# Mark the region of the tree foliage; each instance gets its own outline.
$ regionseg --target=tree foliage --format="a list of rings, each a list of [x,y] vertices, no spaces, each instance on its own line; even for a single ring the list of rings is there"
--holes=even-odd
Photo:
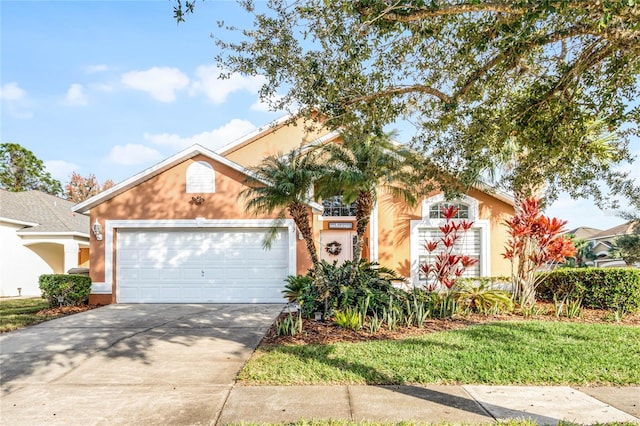
[[[319,264],[319,260],[311,226],[309,204],[313,184],[322,174],[324,169],[319,163],[315,152],[302,152],[295,150],[283,156],[268,156],[259,164],[251,169],[252,174],[245,182],[247,186],[238,196],[246,201],[247,210],[257,214],[269,214],[276,213],[277,221],[268,238],[263,242],[265,248],[269,248],[276,235],[278,223],[285,219],[287,214],[293,219],[300,233],[305,240],[308,252],[315,267]]]
[[[13,192],[19,192],[31,190],[37,190],[58,196],[62,194],[62,187],[60,182],[52,177],[45,169],[44,163],[34,155],[34,153],[18,144],[12,143],[2,143],[0,146],[0,188]]]
[[[429,0],[331,0],[269,0],[266,6],[247,0],[238,2],[255,18],[251,26],[240,28],[222,25],[215,35],[222,52],[217,60],[226,70],[223,78],[234,72],[267,77],[259,94],[276,110],[296,105],[304,114],[319,110],[328,117],[327,125],[378,130],[401,119],[415,124],[414,147],[420,148],[449,173],[468,184],[476,182],[480,173],[492,164],[513,138],[526,155],[503,183],[516,191],[526,182],[544,186],[550,200],[562,189],[574,196],[593,196],[600,205],[616,205],[616,194],[624,194],[640,206],[640,189],[614,166],[631,158],[627,146],[630,137],[638,134],[640,108],[638,104],[640,64],[640,5],[628,0],[589,1],[577,0]],[[600,147],[590,139],[594,121],[600,123],[603,131],[615,134],[616,142],[608,153],[610,161],[599,161]],[[195,2],[177,2],[174,12],[178,22],[194,11]],[[602,191],[597,181],[604,180],[609,188]],[[441,171],[434,171],[433,179],[441,177]]]
[[[612,255],[623,259],[628,266],[632,266],[635,264],[640,263],[640,222],[638,222],[634,225],[632,234],[627,234],[617,237],[614,241],[614,246],[612,250]]]
[[[64,186],[64,194],[67,199],[75,203],[79,203],[101,192],[114,186],[114,182],[111,180],[107,180],[100,184],[97,180],[94,174],[89,174],[89,177],[84,177],[77,173],[73,172],[68,183]]]
[[[413,157],[406,148],[394,145],[392,141],[393,134],[374,135],[342,132],[342,143],[329,143],[321,147],[321,154],[325,162],[325,170],[322,176],[315,182],[315,198],[329,198],[340,194],[345,204],[356,203],[356,242],[352,259],[356,264],[360,261],[365,233],[380,189],[403,199],[411,206],[417,202],[410,181],[413,176],[411,165],[412,161],[404,161]]]

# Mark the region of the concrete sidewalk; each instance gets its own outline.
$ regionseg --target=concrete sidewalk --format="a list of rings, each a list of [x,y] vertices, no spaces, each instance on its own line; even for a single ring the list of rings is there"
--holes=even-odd
[[[216,422],[219,425],[244,422],[268,423],[291,422],[302,419],[326,419],[360,421],[383,421],[387,422],[414,421],[424,423],[448,422],[452,423],[485,424],[505,419],[531,419],[541,425],[555,425],[562,420],[583,424],[615,422],[632,422],[640,424],[640,387],[600,387],[579,389],[563,386],[534,387],[522,386],[481,386],[475,385],[453,386],[248,386],[236,385],[231,391]]]

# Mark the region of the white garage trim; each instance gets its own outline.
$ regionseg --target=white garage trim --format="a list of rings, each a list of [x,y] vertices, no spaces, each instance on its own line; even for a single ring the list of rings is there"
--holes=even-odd
[[[145,229],[172,229],[205,228],[269,228],[273,226],[275,221],[271,219],[249,219],[227,220],[196,218],[197,219],[177,220],[105,220],[105,282],[103,286],[108,288],[112,288],[114,270],[113,266],[114,240],[115,233],[117,229],[129,229],[134,228]],[[295,223],[291,218],[277,223],[278,227],[287,228],[288,239],[289,269],[289,274],[296,275],[296,242]]]

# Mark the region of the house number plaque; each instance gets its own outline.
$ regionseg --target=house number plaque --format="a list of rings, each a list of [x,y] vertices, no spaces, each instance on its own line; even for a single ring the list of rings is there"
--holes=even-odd
[[[351,222],[329,222],[328,224],[328,228],[331,229],[353,229],[353,223]]]

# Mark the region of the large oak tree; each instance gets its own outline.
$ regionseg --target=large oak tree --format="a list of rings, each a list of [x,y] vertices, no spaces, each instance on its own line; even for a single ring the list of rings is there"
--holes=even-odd
[[[616,165],[632,159],[628,150],[629,138],[637,136],[640,113],[638,102],[640,63],[640,6],[631,0],[448,0],[296,0],[269,0],[266,5],[245,1],[238,2],[253,16],[253,24],[241,29],[222,25],[214,34],[222,52],[217,59],[227,72],[266,76],[260,95],[276,110],[294,105],[304,113],[321,110],[331,127],[359,127],[375,132],[402,119],[415,125],[413,146],[422,150],[441,167],[430,169],[437,180],[444,170],[467,184],[475,182],[484,170],[494,167],[505,147],[515,141],[526,154],[509,173],[504,174],[503,184],[512,190],[523,191],[522,185],[544,187],[550,200],[562,189],[574,196],[593,196],[601,205],[614,204],[621,193],[640,206],[640,191],[635,183],[616,170]],[[605,161],[592,129],[595,122],[602,124],[598,132],[615,134],[616,143],[608,148]],[[179,22],[194,9],[194,1],[176,2],[174,12]],[[599,181],[608,184],[603,191]]]

